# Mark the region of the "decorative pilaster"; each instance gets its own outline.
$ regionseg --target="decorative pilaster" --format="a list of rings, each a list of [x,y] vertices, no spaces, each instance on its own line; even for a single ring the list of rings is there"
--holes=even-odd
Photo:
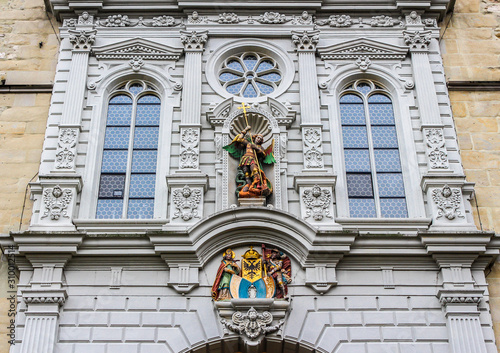
[[[292,32],[292,40],[296,47],[298,53],[299,69],[300,102],[301,114],[301,124],[303,141],[304,161],[304,170],[320,170],[324,169],[322,142],[322,127],[320,117],[320,107],[315,57],[316,47],[319,41],[319,31],[305,31],[301,32]]]
[[[96,30],[77,29],[75,30],[69,30],[69,40],[73,46],[71,62],[71,66],[68,77],[66,95],[62,113],[61,121],[59,125],[59,136],[55,162],[55,172],[75,172],[76,152],[79,135],[80,131],[81,119],[87,75],[89,54],[92,46],[95,40]]]

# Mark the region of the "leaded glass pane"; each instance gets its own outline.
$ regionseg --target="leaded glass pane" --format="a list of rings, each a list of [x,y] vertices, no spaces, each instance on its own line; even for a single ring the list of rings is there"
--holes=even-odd
[[[350,216],[357,218],[372,218],[376,217],[375,201],[374,199],[370,199],[350,198],[349,201]]]
[[[107,124],[109,126],[129,126],[131,121],[132,109],[132,105],[109,105],[108,109]]]
[[[348,196],[351,197],[373,197],[373,191],[371,174],[347,174],[347,178]]]
[[[105,149],[128,149],[129,142],[130,136],[130,127],[107,127],[106,130],[104,146]]]
[[[127,218],[132,219],[149,219],[153,218],[154,214],[154,199],[130,199],[128,203],[128,211]]]
[[[279,82],[277,81],[281,80],[281,75],[277,73],[268,73],[270,74],[265,74],[261,76],[258,77],[260,78],[268,81],[275,82]]]
[[[97,207],[96,218],[99,219],[118,219],[122,217],[123,207],[123,199],[99,199],[97,203]]]
[[[382,217],[391,218],[407,218],[408,216],[405,198],[398,198],[390,199],[392,198],[386,199],[382,198],[380,201],[381,209],[381,213]]]
[[[271,69],[275,66],[274,65],[271,61],[267,60],[263,60],[259,65],[256,71],[256,73],[258,73],[267,70]]]
[[[399,151],[396,149],[392,150],[374,150],[376,170],[378,172],[401,172],[401,167],[399,155]]]
[[[238,61],[234,60],[233,60],[229,62],[228,61],[227,67],[237,71],[243,72],[245,71],[242,66]]]
[[[268,94],[273,92],[274,88],[271,86],[263,83],[257,82],[256,83],[256,84],[259,89],[262,95],[263,94]]]
[[[158,137],[159,129],[156,127],[136,127],[134,137],[134,149],[156,149],[158,145]]]
[[[363,104],[341,104],[340,109],[342,125],[364,125],[366,124],[364,108]]]
[[[357,90],[364,94],[366,94],[371,90],[371,86],[369,84],[365,83],[359,83],[356,88],[357,88]]]
[[[347,95],[343,95],[340,99],[340,103],[363,103],[362,99],[358,96],[353,94],[345,94]]]
[[[147,151],[139,150],[134,150],[132,158],[132,173],[156,173],[157,150],[153,151],[145,150]]]
[[[109,103],[112,104],[132,104],[132,100],[129,96],[125,95],[121,94],[123,95],[118,95],[112,98]]]
[[[241,83],[238,83],[230,85],[227,86],[226,89],[229,93],[236,95],[238,95],[241,90],[243,86],[244,82],[239,82]]]
[[[227,73],[224,73],[220,74],[219,79],[224,82],[226,82],[241,78],[241,76],[235,75],[236,74],[225,72]]]
[[[379,193],[380,197],[403,197],[405,196],[403,180],[401,173],[377,173],[377,177]]]
[[[377,104],[369,104],[369,110],[371,125],[394,125],[394,116],[392,104],[387,104],[383,103]]]
[[[158,126],[160,122],[160,115],[161,105],[141,105],[143,104],[137,106],[136,126],[149,126],[154,125]]]
[[[129,89],[130,92],[135,95],[144,90],[142,84],[136,83],[134,84],[132,84]]]
[[[123,198],[124,194],[125,180],[125,175],[123,174],[113,175],[115,174],[102,174],[100,179],[99,198]]]
[[[369,154],[368,150],[348,150],[344,150],[345,162],[346,172],[370,172],[370,167]]]
[[[391,102],[390,98],[385,95],[381,94],[373,94],[368,98],[368,102],[371,103],[391,103]]]
[[[364,126],[343,126],[342,129],[343,138],[343,142],[344,148],[368,148],[368,143],[366,127]]]
[[[245,89],[243,93],[243,97],[248,98],[253,98],[257,97],[257,93],[255,89],[251,83],[249,83]]]
[[[248,70],[252,71],[254,68],[257,62],[257,60],[256,56],[252,55],[248,55],[244,57],[243,61]]]
[[[138,104],[159,104],[161,103],[160,99],[157,96],[149,94],[143,96],[138,99]]]
[[[154,198],[156,175],[154,174],[131,174],[130,186],[129,197],[132,198]]]
[[[372,135],[374,148],[398,148],[398,143],[396,134],[396,130],[394,126],[372,126]]]
[[[104,173],[125,173],[127,168],[127,162],[128,150],[104,150],[103,153],[102,167],[101,172]]]

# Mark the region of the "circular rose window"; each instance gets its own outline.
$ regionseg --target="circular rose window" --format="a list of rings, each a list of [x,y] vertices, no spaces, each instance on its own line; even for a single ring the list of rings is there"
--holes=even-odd
[[[282,73],[276,61],[267,55],[253,52],[246,52],[237,55],[233,55],[224,60],[218,75],[219,82],[227,92],[233,95],[245,98],[255,98],[265,96],[274,92],[278,87],[282,80]]]

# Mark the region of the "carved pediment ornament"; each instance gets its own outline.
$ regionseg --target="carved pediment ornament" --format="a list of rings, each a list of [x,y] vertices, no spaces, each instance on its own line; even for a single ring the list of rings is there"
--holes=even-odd
[[[373,40],[361,38],[327,46],[321,47],[317,49],[322,60],[339,60],[356,59],[360,58],[362,59],[367,58],[371,60],[376,59],[394,59],[403,60],[406,56],[408,52],[408,48],[380,42]]]
[[[182,49],[169,46],[141,38],[132,39],[108,45],[93,48],[93,52],[97,59],[134,59],[169,60],[178,60],[182,53]]]
[[[235,312],[232,316],[232,323],[224,319],[220,319],[225,328],[239,334],[244,334],[251,340],[256,340],[259,336],[278,331],[285,321],[281,320],[275,325],[270,325],[273,320],[273,315],[267,311],[260,313],[252,307],[251,307],[246,314],[239,311]]]

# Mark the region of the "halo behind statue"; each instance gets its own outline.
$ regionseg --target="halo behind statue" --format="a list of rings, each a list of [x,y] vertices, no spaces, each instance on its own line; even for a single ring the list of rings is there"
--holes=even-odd
[[[257,113],[251,112],[247,112],[248,123],[251,127],[251,135],[259,134],[263,134],[264,140],[263,145],[267,146],[273,138],[272,133],[272,129],[271,125],[268,120],[265,116]],[[231,125],[230,132],[230,138],[231,140],[244,129],[247,125],[243,113],[242,113],[233,120]]]

